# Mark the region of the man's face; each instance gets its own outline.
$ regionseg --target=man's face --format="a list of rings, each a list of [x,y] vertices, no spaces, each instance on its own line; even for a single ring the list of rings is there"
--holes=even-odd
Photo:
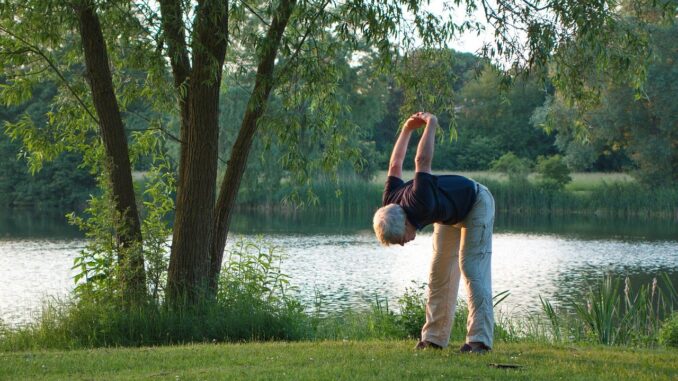
[[[416,228],[406,219],[405,233],[401,240],[401,241],[397,243],[402,246],[406,243],[412,241],[416,236]]]

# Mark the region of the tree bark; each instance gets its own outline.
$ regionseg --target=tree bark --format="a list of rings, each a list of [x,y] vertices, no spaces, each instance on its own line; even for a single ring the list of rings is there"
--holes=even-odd
[[[171,305],[194,305],[200,302],[204,296],[208,286],[209,264],[209,249],[212,236],[213,213],[216,190],[216,181],[218,150],[218,135],[219,95],[223,66],[228,39],[228,1],[202,1],[197,8],[192,49],[193,62],[188,81],[188,123],[182,126],[182,139],[180,169],[180,185],[178,189],[171,255],[168,273],[168,300]]]
[[[116,235],[120,249],[118,261],[122,274],[123,295],[126,299],[137,300],[146,294],[146,284],[142,246],[142,237],[138,212],[135,199],[127,141],[122,120],[114,90],[107,50],[100,23],[92,2],[84,1],[76,7],[88,81],[91,90],[93,103],[98,117],[101,137],[104,144],[115,207],[122,220],[122,226],[116,226]]]
[[[253,91],[250,97],[237,139],[233,146],[228,165],[221,184],[219,196],[214,212],[215,216],[210,249],[209,290],[212,296],[216,294],[221,266],[233,208],[256,130],[258,120],[264,112],[273,83],[273,75],[276,55],[284,32],[296,4],[296,0],[282,0],[279,4],[267,33],[264,46],[260,47],[259,62]]]

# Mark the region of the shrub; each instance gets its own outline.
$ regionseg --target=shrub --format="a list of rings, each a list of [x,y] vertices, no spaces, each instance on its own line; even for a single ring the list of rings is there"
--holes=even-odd
[[[678,313],[674,313],[672,316],[665,321],[659,333],[659,340],[660,344],[671,347],[678,347]]]
[[[542,185],[548,188],[561,189],[572,180],[568,166],[560,155],[555,155],[548,157],[540,156],[537,161],[536,170],[539,176]]]
[[[506,174],[511,182],[526,182],[531,166],[531,162],[527,159],[517,157],[513,152],[508,152],[498,159],[493,161],[491,165],[491,170],[497,172]]]
[[[426,301],[424,291],[426,287],[425,283],[419,285],[413,281],[414,285],[407,288],[403,296],[399,298],[400,313],[397,317],[397,322],[403,329],[409,338],[419,338],[420,336],[421,329],[425,322],[425,307]]]

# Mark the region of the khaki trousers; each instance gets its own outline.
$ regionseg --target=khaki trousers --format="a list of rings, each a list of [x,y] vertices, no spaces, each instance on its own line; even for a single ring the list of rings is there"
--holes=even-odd
[[[456,307],[460,278],[463,273],[468,293],[468,314],[466,342],[481,342],[491,348],[493,344],[494,321],[491,282],[491,268],[492,238],[495,210],[495,204],[492,195],[485,186],[478,184],[478,193],[474,204],[470,212],[464,220],[454,225],[435,224],[433,236],[433,252],[428,285],[428,299],[426,307],[426,322],[422,329],[422,339],[444,347],[448,345]]]

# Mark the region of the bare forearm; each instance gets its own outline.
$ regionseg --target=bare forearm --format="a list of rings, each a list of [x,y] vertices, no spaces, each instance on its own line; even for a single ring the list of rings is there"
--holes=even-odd
[[[426,127],[418,145],[415,161],[416,171],[421,172],[431,173],[432,169],[431,166],[434,150],[436,129],[438,125],[437,119],[435,116],[431,116],[427,121]]]
[[[412,132],[412,130],[404,126],[395,144],[390,158],[388,176],[402,177],[402,166],[404,159],[406,155],[406,152]]]

